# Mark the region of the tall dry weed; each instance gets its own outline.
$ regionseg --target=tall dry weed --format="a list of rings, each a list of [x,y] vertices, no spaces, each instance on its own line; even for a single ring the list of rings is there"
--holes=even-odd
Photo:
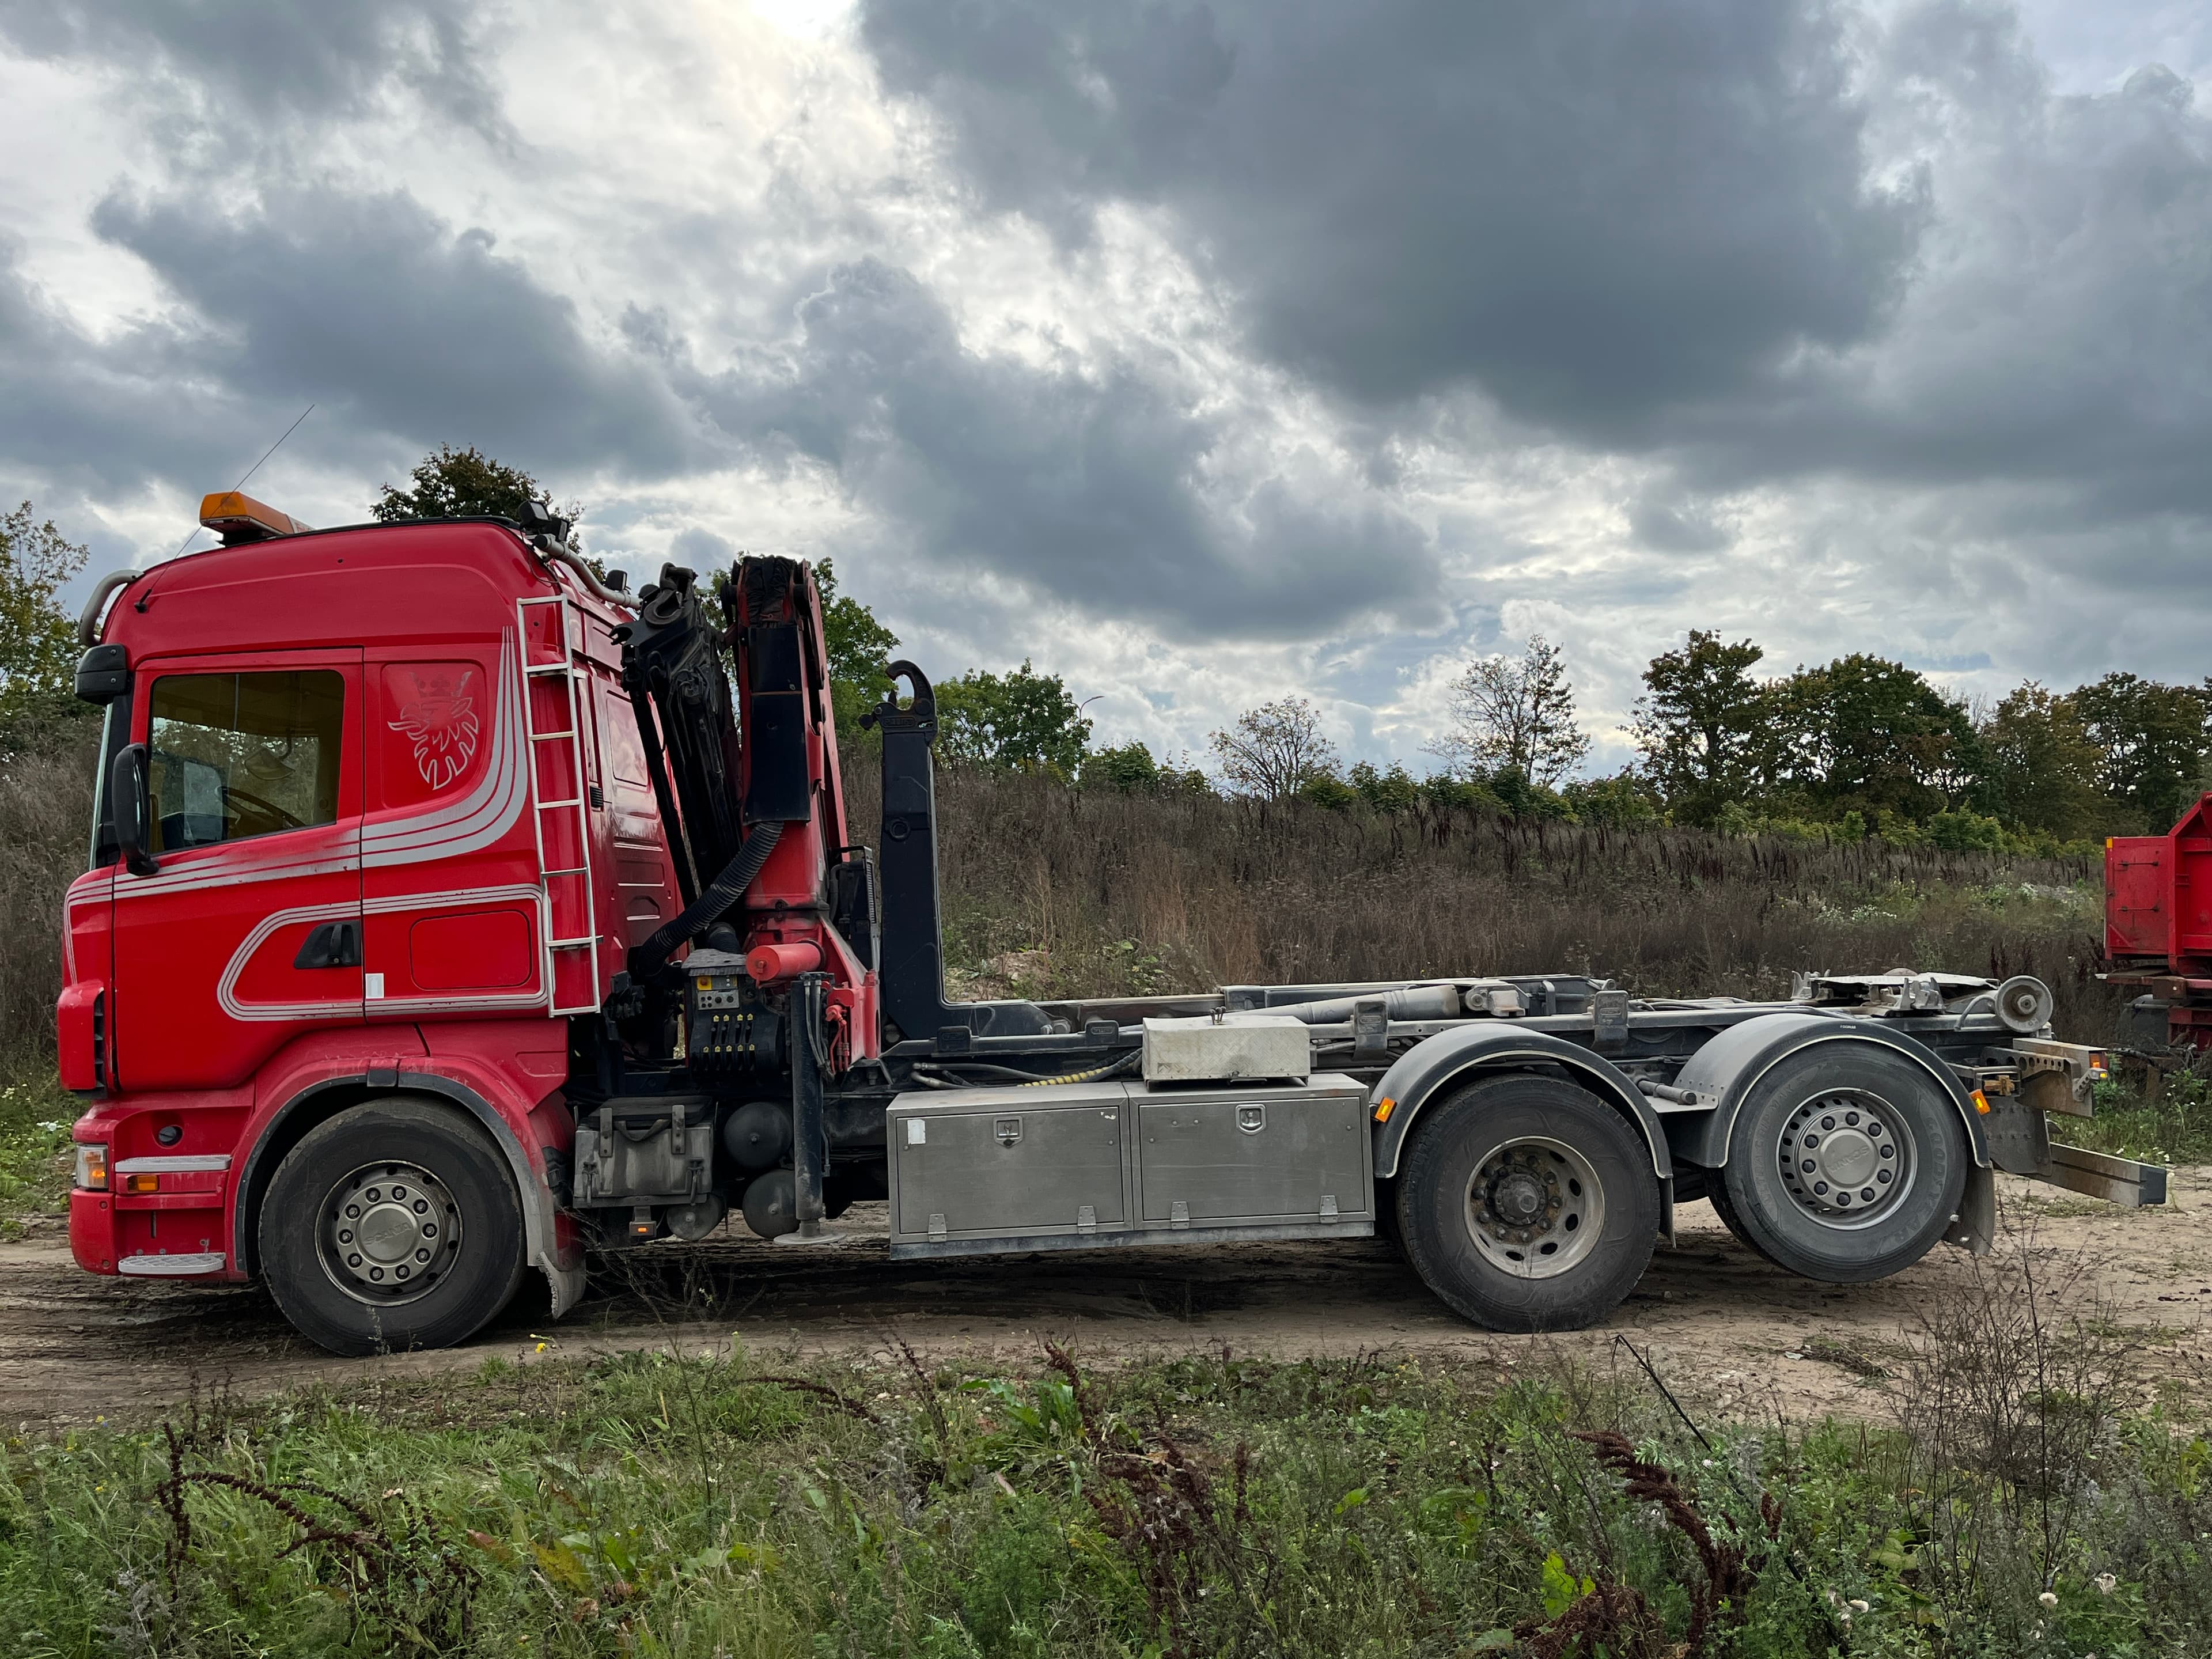
[[[2096,872],[2087,860],[2040,860],[1892,847],[1879,842],[1823,844],[1498,818],[1464,810],[1388,817],[1305,805],[1071,791],[1048,779],[948,769],[940,776],[940,861],[951,960],[978,963],[999,951],[1049,948],[1053,994],[1090,995],[1206,988],[1219,983],[1380,979],[1438,973],[1583,973],[1615,979],[1642,995],[1784,997],[1796,969],[1871,970],[1901,965],[1998,976],[2032,972],[2054,988],[2061,1034],[2099,1041],[2112,1030],[2120,1000],[2095,981],[2100,945]],[[871,767],[854,764],[854,834],[872,833],[877,786]],[[1149,964],[1151,985],[1129,982],[1130,961]]]
[[[2139,1340],[2095,1284],[2087,1262],[2042,1247],[2032,1231],[2008,1233],[1996,1255],[1972,1260],[1950,1286],[1925,1295],[1893,1399],[1901,1435],[1893,1454],[1903,1465],[1889,1473],[1905,1504],[1916,1590],[1942,1620],[1960,1621],[1972,1608],[1984,1608],[2024,1653],[2045,1636],[2040,1597],[2081,1552],[2081,1537],[2127,1461],[2119,1437],[2123,1423],[2140,1401]]]
[[[65,890],[85,865],[93,798],[94,748],[87,742],[51,752],[21,753],[0,758],[0,1057],[28,1057],[52,1051],[52,1006],[60,986],[61,910]]]

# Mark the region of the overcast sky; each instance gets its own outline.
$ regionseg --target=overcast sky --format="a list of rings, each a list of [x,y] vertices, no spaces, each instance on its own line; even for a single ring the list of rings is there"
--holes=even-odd
[[[353,522],[431,446],[475,443],[584,504],[586,546],[640,575],[744,550],[830,557],[933,673],[1034,660],[1064,675],[1107,738],[1180,751],[1254,702],[1309,694],[1349,756],[1422,761],[1458,665],[1543,633],[1564,646],[1601,768],[1617,764],[1642,663],[1698,626],[1757,639],[1777,669],[1861,650],[1901,658],[1966,696],[2124,668],[2194,680],[2212,661],[2212,115],[2191,88],[2212,70],[2212,7],[2170,0],[1827,6],[1813,0],[0,0],[0,500],[28,496],[108,568],[173,553],[204,490],[228,487],[307,404],[317,406],[252,489],[311,523]]]

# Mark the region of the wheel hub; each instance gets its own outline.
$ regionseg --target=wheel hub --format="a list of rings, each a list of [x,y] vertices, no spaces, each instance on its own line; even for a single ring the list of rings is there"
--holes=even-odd
[[[1490,1189],[1490,1207],[1501,1223],[1516,1227],[1528,1227],[1546,1214],[1550,1206],[1546,1183],[1516,1169],[1497,1181]]]
[[[1800,1208],[1828,1225],[1862,1225],[1893,1208],[1910,1187],[1916,1163],[1914,1141],[1909,1124],[1890,1103],[1862,1090],[1826,1092],[1804,1103],[1791,1115],[1778,1137],[1778,1162],[1784,1188]]]
[[[324,1264],[334,1283],[357,1299],[384,1304],[412,1300],[429,1291],[450,1270],[459,1254],[462,1237],[458,1206],[444,1184],[428,1170],[405,1163],[381,1163],[355,1171],[336,1185],[323,1206],[318,1239]]]
[[[1466,1224],[1475,1245],[1493,1264],[1518,1278],[1548,1278],[1568,1270],[1593,1250],[1602,1231],[1603,1197],[1595,1170],[1582,1154],[1561,1142],[1534,1137],[1499,1146],[1483,1159],[1468,1182]]]

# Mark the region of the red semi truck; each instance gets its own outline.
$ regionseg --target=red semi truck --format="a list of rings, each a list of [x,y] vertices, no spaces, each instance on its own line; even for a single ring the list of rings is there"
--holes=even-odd
[[[87,1271],[210,1282],[262,1279],[301,1332],[340,1352],[461,1341],[542,1273],[557,1317],[583,1291],[586,1250],[708,1235],[735,1208],[763,1237],[817,1238],[855,1200],[888,1199],[893,1257],[1388,1235],[1448,1305],[1500,1329],[1576,1326],[1603,1317],[1633,1286],[1679,1203],[1704,1195],[1745,1241],[1791,1271],[1845,1284],[1893,1273],[1942,1240],[1986,1249],[1999,1168],[2136,1203],[2162,1200],[2164,1171],[2052,1144],[2045,1112],[2085,1113],[2102,1053],[2054,1040],[2043,986],[1912,971],[1803,975],[1786,1002],[1642,1000],[1581,973],[1225,988],[1203,995],[1079,1001],[949,1002],[940,971],[931,687],[914,664],[892,665],[908,692],[866,714],[881,738],[882,817],[872,847],[848,823],[817,592],[803,562],[748,557],[708,586],[675,566],[635,594],[589,568],[552,515],[314,529],[235,492],[203,504],[223,546],[102,580],[84,612],[77,694],[106,708],[91,866],[67,895],[58,1038],[63,1080],[83,1097],[69,1234]]]

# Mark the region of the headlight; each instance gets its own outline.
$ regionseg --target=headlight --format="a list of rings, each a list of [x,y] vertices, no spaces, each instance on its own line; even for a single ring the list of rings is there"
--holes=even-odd
[[[74,1184],[80,1190],[106,1190],[109,1185],[108,1148],[105,1144],[88,1143],[76,1145]]]

